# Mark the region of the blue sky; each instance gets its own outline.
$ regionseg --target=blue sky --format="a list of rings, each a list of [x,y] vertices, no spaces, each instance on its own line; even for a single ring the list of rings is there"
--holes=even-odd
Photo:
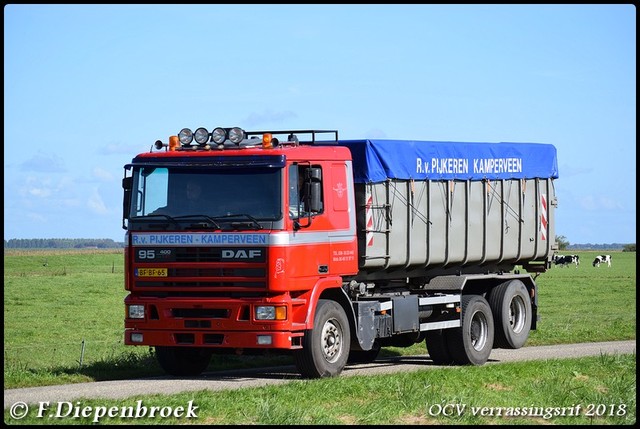
[[[6,5],[4,9],[4,239],[17,238],[108,238],[123,242],[121,181],[124,165],[159,139],[165,141],[184,127],[240,126],[246,129],[336,129],[344,139],[377,138],[485,142],[530,142],[554,144],[558,152],[556,232],[572,243],[636,243],[636,8],[632,5],[327,5],[93,5]]]

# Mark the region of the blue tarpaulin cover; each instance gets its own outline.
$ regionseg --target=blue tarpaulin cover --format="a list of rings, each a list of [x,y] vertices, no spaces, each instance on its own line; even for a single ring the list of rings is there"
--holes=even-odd
[[[536,143],[515,143],[503,142],[497,143],[430,141],[368,139],[364,140],[340,140],[339,145],[349,147],[353,158],[354,179],[356,183],[382,182],[388,179],[439,180],[457,180],[558,178],[557,157],[556,149],[553,145]]]

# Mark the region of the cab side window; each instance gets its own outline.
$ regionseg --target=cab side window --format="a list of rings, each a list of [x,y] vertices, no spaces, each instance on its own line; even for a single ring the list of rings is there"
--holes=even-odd
[[[317,166],[301,165],[295,164],[289,167],[289,216],[293,219],[297,219],[305,216],[318,214],[323,212],[322,179],[321,167]]]

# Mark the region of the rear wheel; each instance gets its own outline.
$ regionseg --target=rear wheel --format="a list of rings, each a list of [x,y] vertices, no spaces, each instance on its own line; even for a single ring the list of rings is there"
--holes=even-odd
[[[455,363],[463,365],[481,365],[486,363],[492,350],[494,338],[494,322],[490,306],[486,300],[480,295],[464,295],[462,298],[462,323],[461,327],[447,330],[445,333],[449,351]]]
[[[184,347],[171,347],[155,346],[156,357],[160,365],[165,372],[171,375],[178,376],[195,376],[201,374],[208,366],[211,360],[212,351],[206,348]]]
[[[523,282],[519,280],[512,280],[496,287],[489,295],[488,301],[491,308],[495,323],[495,336],[494,347],[498,348],[517,349],[523,346],[527,340],[531,329],[532,316],[531,299],[528,291]]]
[[[313,330],[307,331],[303,339],[303,349],[295,351],[293,356],[296,366],[303,377],[312,378],[332,377],[340,374],[347,362],[350,346],[350,330],[348,320],[343,308],[335,301],[319,299],[316,310]]]
[[[441,330],[426,331],[425,341],[428,353],[433,362],[437,365],[450,365],[454,363],[454,361],[448,349],[448,346],[445,331]]]

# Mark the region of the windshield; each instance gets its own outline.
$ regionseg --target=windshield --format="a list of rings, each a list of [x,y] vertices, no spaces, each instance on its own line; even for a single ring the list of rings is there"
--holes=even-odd
[[[141,167],[134,170],[132,200],[130,218],[151,217],[161,217],[174,219],[187,218],[193,220],[197,215],[217,220],[223,219],[274,221],[282,218],[281,187],[282,168],[250,168],[212,170],[208,169],[190,169],[171,167]]]

